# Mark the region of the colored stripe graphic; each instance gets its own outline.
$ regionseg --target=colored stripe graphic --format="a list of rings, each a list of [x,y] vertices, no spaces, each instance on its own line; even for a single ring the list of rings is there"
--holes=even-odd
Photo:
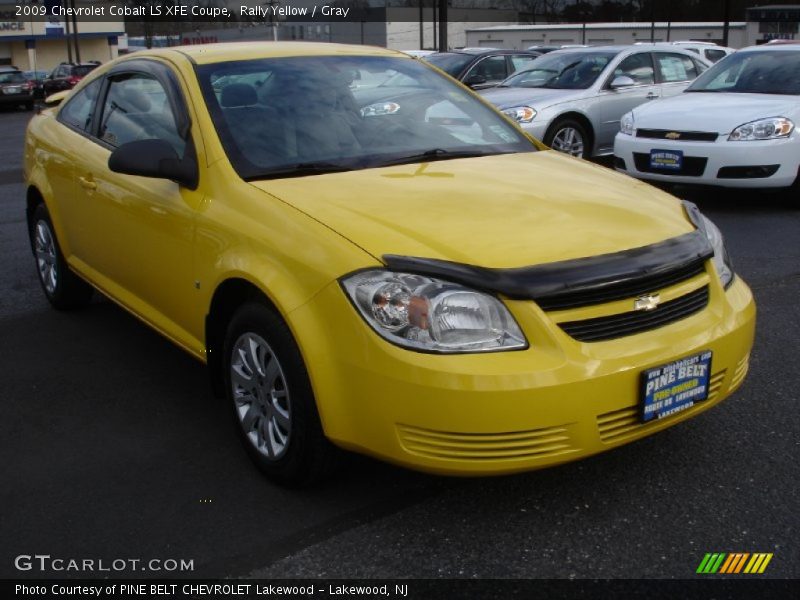
[[[737,574],[741,573],[750,574],[761,574],[765,572],[767,566],[773,557],[773,553],[706,553],[696,571],[699,574]]]

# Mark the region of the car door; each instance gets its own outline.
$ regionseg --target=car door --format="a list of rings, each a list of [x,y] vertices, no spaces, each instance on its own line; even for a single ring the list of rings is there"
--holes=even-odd
[[[83,197],[83,192],[78,191],[77,170],[80,157],[84,154],[92,126],[98,100],[103,84],[103,78],[98,78],[86,85],[69,98],[60,108],[56,118],[64,127],[56,129],[58,137],[54,146],[46,151],[36,150],[42,155],[36,160],[46,160],[46,167],[56,205],[62,217],[59,221],[64,230],[61,236],[62,248],[70,261],[77,259],[84,262],[89,252],[92,236],[90,225],[92,214]]]
[[[659,97],[660,91],[656,82],[652,56],[650,52],[644,51],[631,54],[619,60],[617,64],[610,68],[610,72],[599,95],[597,109],[600,115],[600,125],[598,129],[596,142],[597,152],[601,153],[613,148],[613,140],[619,130],[619,124],[622,116],[636,107]],[[616,78],[623,76],[628,77],[634,81],[634,85],[614,89],[611,84]]]
[[[77,158],[77,175],[88,224],[85,261],[100,286],[109,290],[113,296],[164,331],[174,332],[179,342],[190,343],[191,336],[186,333],[186,296],[194,289],[193,246],[195,216],[202,203],[202,194],[169,180],[126,175],[110,171],[107,164],[112,151],[126,143],[148,139],[160,139],[169,143],[180,158],[203,147],[199,134],[190,128],[191,118],[176,75],[167,65],[144,59],[123,63],[109,73],[98,108],[91,139],[87,141],[82,155]]]
[[[670,97],[681,93],[698,74],[698,70],[694,60],[690,56],[678,53],[662,52],[655,52],[654,57],[656,69],[656,75],[661,91],[661,97]]]

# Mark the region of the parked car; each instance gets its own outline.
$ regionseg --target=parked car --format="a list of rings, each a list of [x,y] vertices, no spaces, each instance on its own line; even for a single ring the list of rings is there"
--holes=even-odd
[[[734,53],[736,49],[719,45],[709,42],[687,41],[674,41],[673,45],[695,52],[704,58],[712,64],[717,62],[728,55]]]
[[[606,46],[555,51],[539,58],[495,87],[481,91],[483,97],[513,119],[526,131],[556,150],[581,157],[612,154],[614,140],[622,115],[641,104],[680,93],[697,74],[708,68],[709,63],[695,54],[678,48],[670,49],[630,46]]]
[[[34,106],[33,86],[24,75],[23,73],[17,70],[0,71],[0,106],[23,106],[28,110],[32,110]]]
[[[614,154],[617,168],[638,178],[666,182],[734,187],[777,188],[796,185],[800,166],[800,141],[795,125],[800,122],[800,45],[766,45],[740,50],[704,73],[682,94],[660,102],[656,105],[638,107],[623,117],[620,132],[616,137]]]
[[[31,82],[35,100],[44,98],[44,81],[48,75],[47,71],[37,70],[35,71],[24,71],[23,73],[28,81]]]
[[[431,472],[477,475],[524,471],[585,457],[655,433],[717,405],[743,382],[754,333],[755,308],[748,286],[731,271],[720,232],[696,209],[651,186],[632,186],[628,177],[547,150],[467,90],[422,61],[389,50],[359,46],[275,42],[209,45],[137,52],[100,67],[77,86],[57,109],[46,109],[29,121],[24,152],[27,215],[36,267],[45,296],[59,310],[85,305],[96,287],[210,368],[215,392],[224,399],[246,450],[266,473],[281,481],[305,482],[329,471],[338,446]],[[398,85],[393,100],[365,107],[354,97],[348,74],[361,70],[405,75],[417,85]]]
[[[44,81],[43,85],[44,95],[48,96],[57,92],[72,89],[80,80],[97,67],[100,63],[92,62],[78,64],[72,63],[62,63],[58,65]]]
[[[477,48],[467,48],[456,51],[435,53],[422,58],[473,89],[481,89],[495,85],[500,82],[519,69],[524,68],[541,54],[535,52],[512,50]]]

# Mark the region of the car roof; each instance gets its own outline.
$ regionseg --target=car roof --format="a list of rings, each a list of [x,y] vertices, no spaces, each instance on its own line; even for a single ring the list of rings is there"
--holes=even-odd
[[[798,48],[798,42],[794,44],[765,44],[756,46],[752,46],[740,49],[736,53],[748,52],[746,53],[754,52],[775,51],[798,52],[800,48]]]
[[[128,56],[135,58],[151,56],[173,57],[178,53],[198,65],[234,61],[279,57],[322,56],[336,55],[341,56],[392,56],[415,60],[411,57],[399,51],[370,46],[328,43],[306,42],[231,42],[223,43],[190,45],[139,51]]]

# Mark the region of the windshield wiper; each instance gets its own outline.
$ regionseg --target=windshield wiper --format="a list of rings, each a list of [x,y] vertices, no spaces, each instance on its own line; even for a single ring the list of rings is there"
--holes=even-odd
[[[487,152],[479,150],[456,151],[452,151],[439,148],[435,148],[421,153],[406,156],[395,159],[391,159],[374,166],[387,166],[407,164],[411,164],[419,162],[428,162],[462,158],[467,158],[485,156],[491,154],[502,154],[502,152]]]
[[[327,162],[304,162],[291,165],[284,166],[255,175],[246,177],[244,181],[253,181],[277,178],[296,177],[350,171],[355,170],[362,167],[350,166],[345,166],[340,164]]]

